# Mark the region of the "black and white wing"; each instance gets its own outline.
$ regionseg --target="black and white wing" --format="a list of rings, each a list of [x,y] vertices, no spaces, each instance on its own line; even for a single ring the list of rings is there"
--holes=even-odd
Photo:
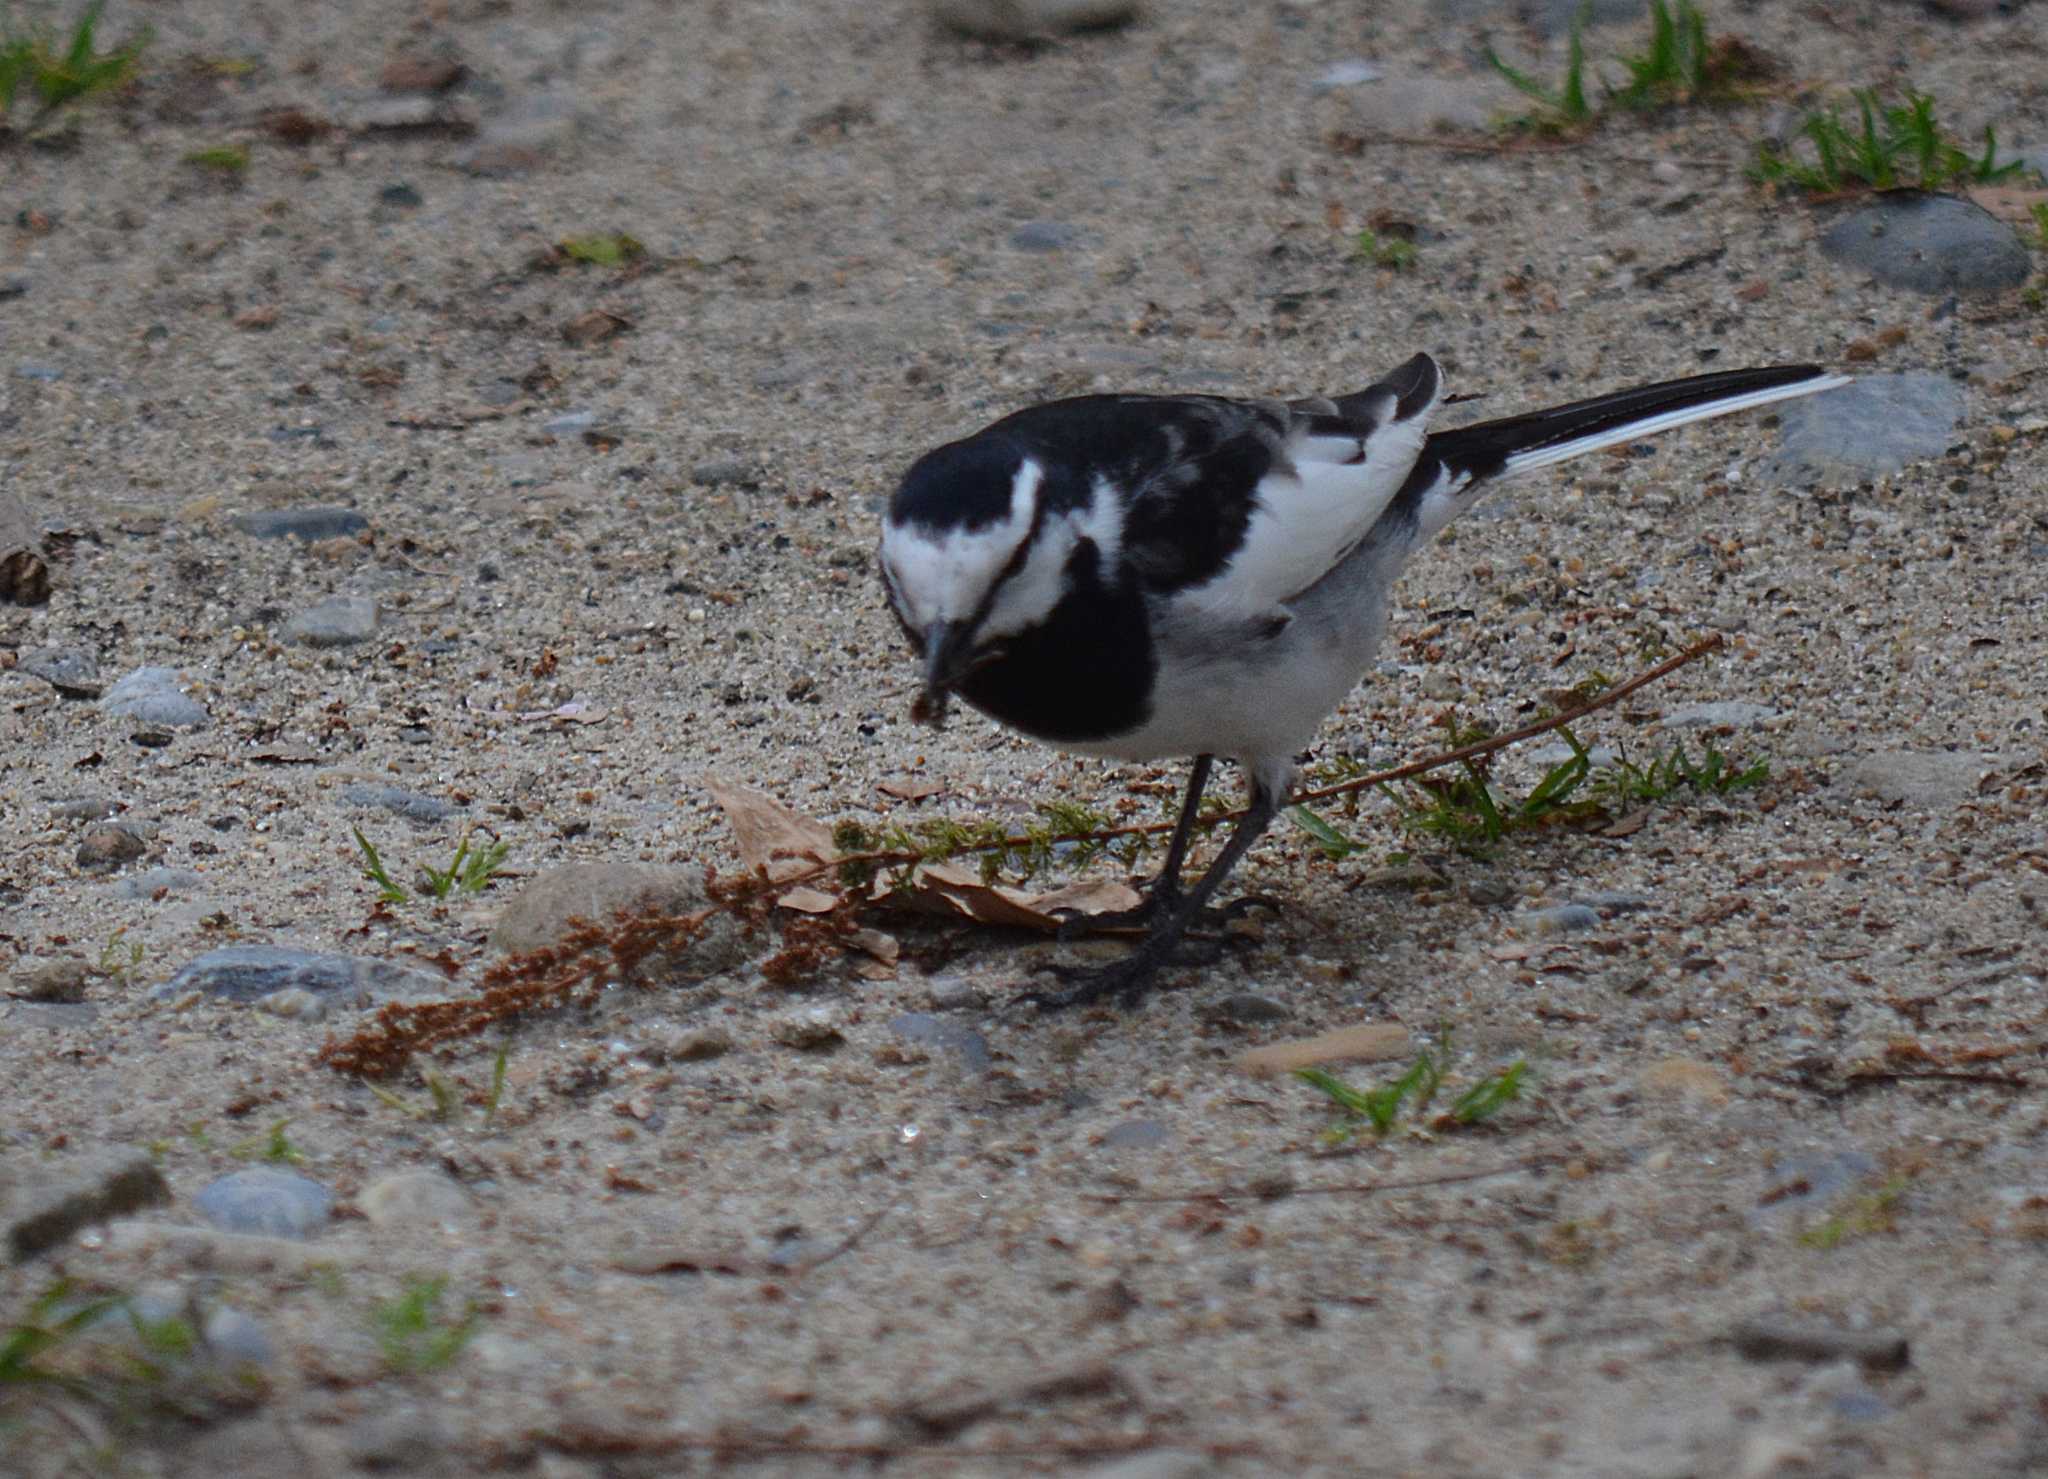
[[[1116,489],[1125,502],[1118,560],[1146,590],[1228,618],[1267,614],[1320,578],[1358,544],[1402,486],[1425,441],[1427,419],[1440,394],[1440,377],[1434,361],[1420,355],[1377,384],[1342,398],[1277,402],[1193,396],[1092,396],[1030,408],[997,426],[1079,485],[1052,502],[1082,504],[1104,487]]]

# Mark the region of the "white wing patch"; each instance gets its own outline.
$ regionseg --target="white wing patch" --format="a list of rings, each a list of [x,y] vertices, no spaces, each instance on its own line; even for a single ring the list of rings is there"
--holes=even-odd
[[[1382,423],[1364,438],[1297,434],[1287,448],[1294,470],[1268,472],[1255,491],[1256,505],[1243,543],[1231,561],[1212,580],[1177,597],[1223,619],[1265,614],[1310,587],[1357,545],[1395,496],[1422,449],[1434,400],[1407,419],[1392,420],[1393,398],[1390,394],[1380,414]]]

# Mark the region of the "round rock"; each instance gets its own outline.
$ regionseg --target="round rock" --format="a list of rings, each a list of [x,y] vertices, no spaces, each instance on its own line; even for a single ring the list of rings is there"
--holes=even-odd
[[[121,678],[107,692],[101,702],[104,711],[152,725],[190,727],[203,724],[208,716],[205,708],[182,691],[177,670],[168,667],[144,666]]]
[[[1820,238],[1821,249],[1832,258],[1868,272],[1881,284],[1932,295],[1987,296],[2019,288],[2031,274],[2030,254],[2012,230],[1973,202],[1947,195],[1889,192],[1844,217]]]
[[[385,1175],[370,1183],[356,1198],[357,1205],[369,1222],[379,1227],[426,1226],[453,1233],[475,1222],[475,1207],[470,1193],[446,1174],[430,1170],[410,1170]]]
[[[325,1185],[301,1175],[273,1167],[252,1167],[221,1177],[202,1190],[193,1203],[213,1226],[228,1232],[304,1239],[318,1232],[329,1220],[335,1197]]]
[[[286,638],[315,648],[330,648],[358,644],[374,637],[379,627],[380,611],[374,599],[362,596],[337,596],[321,602],[291,618],[282,632]]]

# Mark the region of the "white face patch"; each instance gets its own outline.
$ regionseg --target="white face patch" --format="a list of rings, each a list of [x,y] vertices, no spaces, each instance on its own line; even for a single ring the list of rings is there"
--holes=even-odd
[[[1027,457],[1015,477],[1009,514],[1001,523],[976,530],[937,534],[915,525],[885,526],[881,554],[899,612],[915,630],[927,630],[936,621],[965,621],[980,612],[992,587],[997,591],[973,633],[976,647],[1027,630],[1045,620],[1067,592],[1066,565],[1084,537],[1097,547],[1099,568],[1107,569],[1120,555],[1123,511],[1114,490],[1098,478],[1088,505],[1045,520],[1021,563],[1013,565],[1020,542],[1030,536],[1044,475],[1041,465]]]
[[[920,632],[937,622],[962,621],[974,616],[1032,528],[1044,468],[1032,458],[1025,458],[1013,478],[1008,514],[1000,521],[969,530],[934,531],[924,525],[885,523],[880,552],[901,617]]]

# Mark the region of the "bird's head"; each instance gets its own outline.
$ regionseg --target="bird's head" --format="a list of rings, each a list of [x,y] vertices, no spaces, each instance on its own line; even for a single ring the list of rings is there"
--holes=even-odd
[[[1100,534],[1097,508],[1108,503],[1101,490],[1079,490],[1079,498],[1067,494],[1040,459],[1007,437],[985,433],[935,450],[914,463],[895,493],[884,521],[878,559],[891,607],[924,665],[923,684],[912,715],[936,726],[943,722],[950,692],[973,672],[1002,657],[1011,638],[1047,621],[1070,587],[1069,562],[1083,537]]]

